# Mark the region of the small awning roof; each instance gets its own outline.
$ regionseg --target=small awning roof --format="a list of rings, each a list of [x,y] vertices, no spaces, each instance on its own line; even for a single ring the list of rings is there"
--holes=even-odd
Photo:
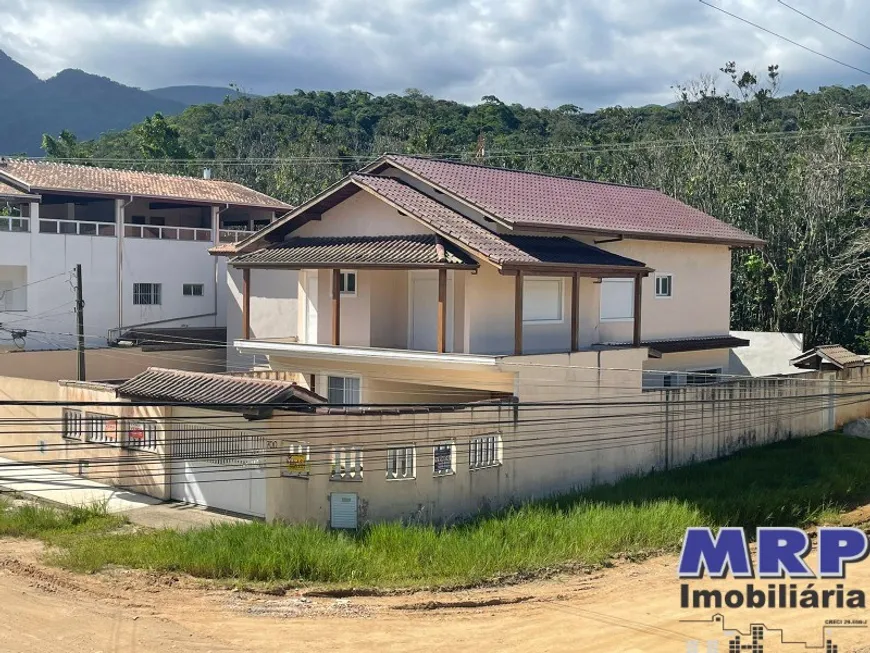
[[[791,366],[808,369],[820,369],[825,365],[839,369],[864,366],[867,362],[868,358],[862,355],[856,354],[840,345],[821,345],[807,351],[790,361]]]
[[[475,269],[480,265],[460,248],[435,234],[427,235],[407,235],[328,237],[302,237],[292,238],[272,246],[233,258],[229,263],[235,268],[250,268],[254,267],[295,269],[304,268],[333,268],[341,266],[352,268],[432,268]]]
[[[567,237],[548,237],[517,235],[501,235],[502,239],[520,251],[524,256],[519,260],[506,259],[502,261],[503,269],[517,268],[528,269],[536,266],[605,268],[623,268],[636,273],[650,272],[643,262],[621,256]]]
[[[729,335],[721,335],[686,339],[652,340],[641,342],[642,346],[650,348],[659,354],[664,354],[721,349],[727,349],[748,346],[751,341]]]
[[[214,373],[207,373],[151,367],[120,385],[116,391],[118,396],[159,401],[182,402],[213,405],[223,404],[259,406],[263,405],[306,404],[322,404],[326,402],[324,398],[292,382],[269,379]]]

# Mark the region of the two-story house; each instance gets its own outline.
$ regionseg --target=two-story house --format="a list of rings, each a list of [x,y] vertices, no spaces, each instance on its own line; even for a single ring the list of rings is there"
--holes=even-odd
[[[21,160],[1,159],[0,164],[0,318],[5,342],[13,341],[29,349],[70,346],[75,342],[74,331],[72,272],[78,263],[82,266],[87,346],[100,346],[128,327],[151,326],[226,326],[225,261],[209,256],[208,249],[220,243],[232,243],[248,236],[292,208],[283,202],[235,183],[211,179],[207,171],[202,178]]]
[[[707,383],[729,372],[731,350],[748,342],[729,335],[731,249],[761,246],[763,241],[655,190],[409,156],[388,155],[346,178],[251,237],[222,249],[230,256],[228,333],[240,355],[267,357],[271,368],[302,373],[311,388],[337,403],[379,404],[473,400],[517,391],[516,374],[504,373],[505,365],[531,364],[531,356],[548,355],[544,365],[601,367],[608,352],[634,352],[632,369],[642,369],[645,388]]]

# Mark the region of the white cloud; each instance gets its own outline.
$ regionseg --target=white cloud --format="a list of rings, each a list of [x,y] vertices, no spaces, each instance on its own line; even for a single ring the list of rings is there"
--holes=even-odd
[[[268,93],[301,89],[363,89],[377,93],[400,92],[412,86],[434,95],[472,103],[491,93],[508,102],[554,106],[570,102],[589,109],[610,104],[629,105],[672,101],[671,84],[717,70],[728,59],[759,70],[774,62],[781,64],[785,89],[812,89],[820,85],[865,83],[867,77],[792,46],[693,0],[379,0],[184,0],[4,0],[0,13],[0,48],[44,78],[70,66],[145,88],[178,84],[238,84],[251,92]],[[714,4],[829,55],[870,70],[870,52],[806,20],[772,0],[711,0]],[[856,0],[788,0],[793,5],[862,41],[870,43],[870,4]]]

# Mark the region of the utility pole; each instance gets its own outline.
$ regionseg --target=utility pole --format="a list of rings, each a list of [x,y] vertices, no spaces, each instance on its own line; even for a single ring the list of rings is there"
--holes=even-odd
[[[81,264],[77,264],[75,269],[76,275],[76,302],[75,307],[77,319],[77,381],[86,381],[85,354],[84,321],[83,311],[84,307],[82,283],[82,271]]]

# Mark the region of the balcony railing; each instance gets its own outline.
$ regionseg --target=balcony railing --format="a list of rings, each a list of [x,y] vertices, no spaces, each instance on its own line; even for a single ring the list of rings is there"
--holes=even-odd
[[[256,232],[253,231],[225,229],[219,230],[219,237],[220,243],[236,243],[248,237]]]
[[[57,220],[39,219],[39,233],[71,235],[96,236],[106,236],[111,237],[115,236],[115,224],[111,223],[73,220]]]
[[[29,232],[29,218],[23,217],[0,216],[0,232]]]
[[[211,242],[212,238],[212,234],[211,229],[205,228],[178,227],[174,226],[140,225],[125,224],[125,237],[134,238],[190,241]]]

